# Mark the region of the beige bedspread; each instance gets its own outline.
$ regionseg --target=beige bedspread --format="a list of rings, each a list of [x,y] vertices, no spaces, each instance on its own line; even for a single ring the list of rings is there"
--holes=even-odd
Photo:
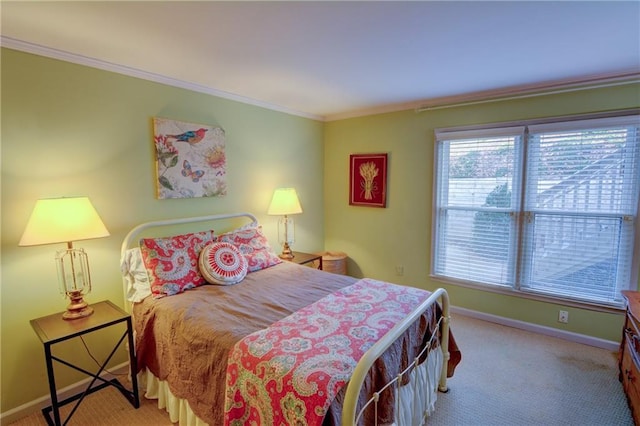
[[[186,399],[196,415],[212,425],[223,424],[225,374],[229,350],[235,343],[248,334],[264,328],[338,289],[355,283],[357,279],[348,276],[326,273],[304,266],[286,262],[248,275],[241,283],[231,286],[205,285],[178,295],[157,299],[147,298],[134,306],[138,369],[147,368],[157,377],[167,382],[174,396]],[[330,412],[326,418],[330,422],[339,414]],[[452,340],[452,352],[458,350]]]

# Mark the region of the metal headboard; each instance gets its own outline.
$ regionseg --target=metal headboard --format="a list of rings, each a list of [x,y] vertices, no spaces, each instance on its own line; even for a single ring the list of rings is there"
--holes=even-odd
[[[121,260],[127,249],[138,246],[139,237],[145,230],[170,226],[192,223],[203,222],[207,222],[245,217],[252,222],[257,222],[257,218],[253,214],[245,212],[238,213],[221,214],[205,216],[191,217],[152,221],[140,224],[131,229],[124,239],[121,248]],[[125,295],[124,301],[128,311],[130,302],[127,299],[127,285],[123,278],[124,295]]]

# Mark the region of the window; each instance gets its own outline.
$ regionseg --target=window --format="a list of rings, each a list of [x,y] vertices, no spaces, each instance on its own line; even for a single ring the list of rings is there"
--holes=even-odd
[[[620,291],[634,287],[634,241],[638,224],[638,200],[640,189],[640,115],[623,117],[541,123],[486,129],[436,131],[436,168],[434,200],[434,232],[432,273],[435,277],[608,306],[622,306]]]

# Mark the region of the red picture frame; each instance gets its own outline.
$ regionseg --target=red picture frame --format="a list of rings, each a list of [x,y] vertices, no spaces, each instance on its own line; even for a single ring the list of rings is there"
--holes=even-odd
[[[387,158],[387,153],[377,153],[373,154],[350,154],[350,171],[349,204],[352,205],[386,208]]]

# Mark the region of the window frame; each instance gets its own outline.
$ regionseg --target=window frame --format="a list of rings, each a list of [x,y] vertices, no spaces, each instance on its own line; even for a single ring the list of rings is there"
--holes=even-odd
[[[527,163],[529,127],[545,126],[555,123],[565,123],[588,120],[622,118],[640,115],[640,108],[601,113],[551,117],[538,119],[486,124],[477,126],[465,126],[450,128],[435,128],[434,136],[432,216],[430,270],[430,278],[450,284],[502,294],[553,303],[618,313],[624,306],[623,301],[619,304],[603,303],[533,291],[526,286],[522,286],[523,273],[523,243],[525,236],[524,222],[529,213],[525,212],[526,183],[525,178],[528,172],[525,168]],[[441,207],[439,190],[440,186],[441,167],[439,143],[447,138],[442,135],[460,135],[466,133],[477,135],[482,134],[493,135],[493,131],[519,127],[524,128],[523,134],[525,138],[521,144],[516,144],[516,149],[523,149],[522,153],[514,151],[514,160],[520,163],[514,169],[512,202],[516,203],[509,208],[515,211],[515,236],[509,243],[516,246],[512,248],[513,259],[509,260],[508,268],[513,277],[512,285],[491,284],[460,279],[436,273],[436,260],[439,248],[437,243],[444,244],[438,238],[438,228],[441,224],[440,211]],[[627,288],[636,290],[640,264],[640,197],[638,195],[636,213],[631,225],[635,228],[631,237],[633,245],[629,277]]]

